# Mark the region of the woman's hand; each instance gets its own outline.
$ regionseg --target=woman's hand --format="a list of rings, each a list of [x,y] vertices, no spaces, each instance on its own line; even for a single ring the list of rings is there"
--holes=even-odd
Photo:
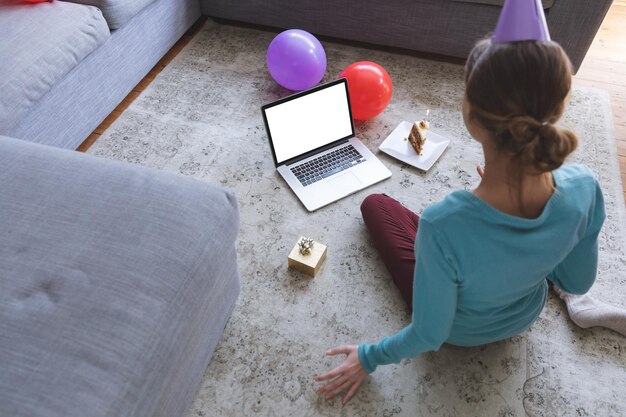
[[[318,395],[324,395],[326,400],[331,399],[344,390],[348,389],[347,393],[341,401],[345,405],[356,392],[368,375],[361,365],[358,355],[358,346],[343,346],[338,348],[332,349],[325,353],[330,356],[341,354],[345,354],[348,356],[342,364],[329,372],[315,377],[315,381],[330,381],[316,391]]]

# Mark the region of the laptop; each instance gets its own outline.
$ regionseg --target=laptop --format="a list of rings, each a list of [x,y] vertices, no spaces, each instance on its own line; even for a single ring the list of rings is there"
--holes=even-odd
[[[385,179],[390,177],[391,173],[382,163],[361,141],[356,138],[350,105],[347,80],[342,78],[262,106],[262,112],[275,164],[277,170],[307,209],[313,211]]]

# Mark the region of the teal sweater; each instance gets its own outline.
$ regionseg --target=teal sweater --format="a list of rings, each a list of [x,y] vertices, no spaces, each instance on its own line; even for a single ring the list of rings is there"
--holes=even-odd
[[[508,338],[527,330],[539,315],[547,299],[547,278],[560,288],[570,293],[581,294],[587,292],[595,280],[598,254],[597,239],[605,217],[603,196],[599,186],[589,169],[580,165],[566,165],[553,172],[556,189],[538,218],[527,219],[504,214],[467,191],[457,191],[447,196],[444,200],[425,209],[420,219],[415,248],[416,262],[414,279],[412,323],[399,332],[377,343],[360,345],[358,350],[360,361],[369,374],[379,365],[397,363],[404,358],[414,357],[422,352],[438,350],[443,343],[464,346],[476,346]]]

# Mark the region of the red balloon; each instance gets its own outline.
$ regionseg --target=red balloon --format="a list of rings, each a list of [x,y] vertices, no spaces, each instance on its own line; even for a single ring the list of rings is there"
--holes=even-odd
[[[367,61],[360,61],[352,64],[345,68],[338,77],[347,79],[353,118],[357,120],[368,120],[380,114],[387,106],[391,99],[393,90],[391,78],[385,69],[381,66],[373,62]]]

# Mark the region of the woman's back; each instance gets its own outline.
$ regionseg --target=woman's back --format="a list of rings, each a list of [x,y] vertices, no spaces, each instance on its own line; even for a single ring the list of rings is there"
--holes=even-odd
[[[399,362],[402,358],[413,357],[422,352],[436,350],[444,343],[466,346],[476,346],[511,337],[528,329],[543,309],[547,296],[547,278],[560,288],[571,293],[585,293],[594,282],[597,268],[597,238],[605,217],[604,204],[600,187],[589,170],[582,165],[566,165],[552,172],[556,188],[541,214],[535,219],[516,217],[500,212],[468,191],[456,191],[441,202],[428,207],[420,218],[415,247],[412,323],[401,331],[375,344],[359,345],[359,357],[364,369],[371,373],[379,364]]]
[[[460,345],[476,345],[512,336],[526,330],[537,317],[544,305],[547,293],[546,276],[559,281],[561,288],[575,292],[586,291],[595,278],[596,259],[587,258],[588,267],[571,272],[567,267],[570,253],[582,241],[591,236],[594,243],[604,218],[602,195],[597,183],[588,168],[578,165],[568,165],[552,172],[556,188],[540,215],[533,219],[512,216],[499,211],[470,192],[460,191],[453,193],[441,202],[426,209],[421,219],[430,223],[435,231],[441,235],[443,255],[455,263],[457,291],[456,312],[448,341]],[[434,278],[421,275],[416,271],[415,282]]]

